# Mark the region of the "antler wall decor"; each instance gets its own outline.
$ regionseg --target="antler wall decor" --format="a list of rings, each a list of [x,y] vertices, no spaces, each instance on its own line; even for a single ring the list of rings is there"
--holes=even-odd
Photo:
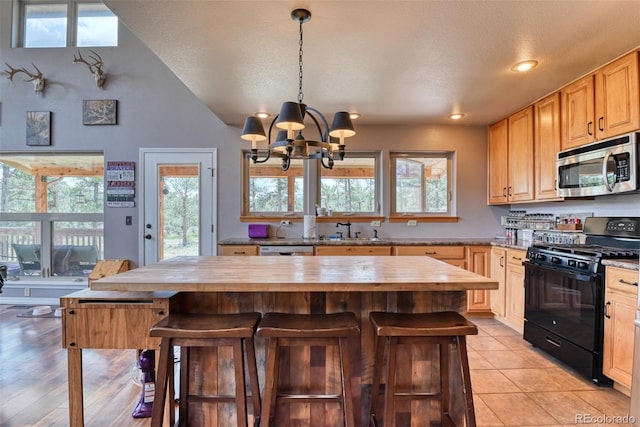
[[[3,71],[8,75],[9,80],[13,81],[13,77],[18,73],[24,73],[31,78],[23,81],[28,82],[32,82],[36,95],[40,95],[44,91],[46,80],[43,75],[41,71],[33,64],[31,65],[36,69],[37,73],[30,73],[27,69],[23,68],[15,68],[11,66],[7,63],[5,63],[9,69]]]
[[[93,63],[89,63],[89,62],[83,58],[79,50],[78,51],[78,58],[74,55],[73,63],[83,63],[87,65],[90,71],[94,76],[97,87],[102,88],[106,80],[106,76],[104,74],[102,69],[103,65],[103,61],[99,54],[92,50],[88,50],[93,54],[88,56]]]

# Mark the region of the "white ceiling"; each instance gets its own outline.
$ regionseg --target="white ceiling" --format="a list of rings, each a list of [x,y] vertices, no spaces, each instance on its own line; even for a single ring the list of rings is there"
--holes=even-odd
[[[289,17],[293,9],[303,7],[312,11],[312,20],[304,25],[304,102],[324,112],[330,120],[334,111],[354,111],[363,114],[356,124],[451,123],[447,117],[452,111],[466,114],[459,124],[487,125],[500,119],[640,45],[640,0],[486,1],[356,1],[137,0],[104,0],[127,27],[155,52],[198,98],[226,123],[239,126],[247,115],[260,111],[277,114],[283,101],[296,101],[298,89],[298,24]],[[538,60],[540,65],[528,74],[515,74],[509,70],[514,63],[531,58]]]

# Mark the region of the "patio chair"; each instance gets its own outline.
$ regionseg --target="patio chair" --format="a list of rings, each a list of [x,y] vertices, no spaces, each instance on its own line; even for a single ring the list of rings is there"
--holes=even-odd
[[[34,275],[39,274],[41,270],[40,255],[40,245],[36,244],[11,244],[14,251],[20,267],[20,275]]]

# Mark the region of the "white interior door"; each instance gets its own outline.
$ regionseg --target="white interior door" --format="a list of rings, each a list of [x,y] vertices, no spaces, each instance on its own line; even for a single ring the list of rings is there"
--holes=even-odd
[[[180,255],[216,255],[216,213],[216,179],[215,175],[216,149],[190,149],[140,149],[140,161],[143,175],[141,180],[142,194],[141,221],[141,233],[144,243],[140,245],[140,259],[144,265]]]

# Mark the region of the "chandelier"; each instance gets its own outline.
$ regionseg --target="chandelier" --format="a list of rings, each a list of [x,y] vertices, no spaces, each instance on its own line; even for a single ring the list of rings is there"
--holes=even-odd
[[[282,158],[282,167],[284,171],[288,170],[292,159],[320,159],[322,166],[328,169],[332,169],[336,159],[344,160],[345,151],[344,138],[354,136],[355,132],[349,112],[339,112],[335,113],[331,128],[322,112],[303,103],[303,24],[311,19],[311,13],[305,9],[296,9],[291,12],[291,18],[299,23],[299,86],[297,102],[284,102],[278,115],[274,118],[269,127],[267,150],[259,150],[265,158],[259,159],[259,152],[257,142],[266,140],[267,136],[262,123],[258,117],[254,116],[247,117],[242,132],[241,139],[252,142],[250,157],[254,163],[264,163],[272,156]],[[310,118],[318,135],[316,140],[308,139],[304,137],[302,131],[306,129],[305,118]],[[272,132],[275,127],[278,132],[272,140]]]

